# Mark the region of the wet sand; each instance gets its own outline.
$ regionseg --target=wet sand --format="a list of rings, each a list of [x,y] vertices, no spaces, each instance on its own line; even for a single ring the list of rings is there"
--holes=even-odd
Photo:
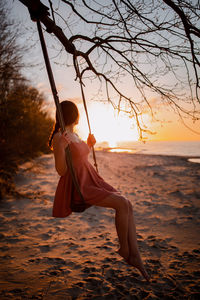
[[[137,270],[129,266],[117,255],[118,243],[114,225],[114,214],[113,210],[93,206],[81,214],[75,213],[64,219],[51,218],[53,200],[56,186],[59,178],[54,169],[53,155],[46,155],[20,166],[19,171],[15,179],[18,192],[25,195],[17,199],[12,196],[0,202],[0,299],[133,299],[200,299],[200,164],[189,162],[185,157],[159,156],[136,154],[99,152],[97,154],[100,174],[105,180],[116,188],[132,202],[136,221],[139,246],[146,267],[151,277],[151,283],[145,282]]]

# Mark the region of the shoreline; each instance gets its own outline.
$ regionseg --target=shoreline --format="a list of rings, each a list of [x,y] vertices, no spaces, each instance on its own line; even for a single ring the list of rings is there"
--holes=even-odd
[[[178,157],[183,157],[188,158],[192,157],[200,158],[200,154],[196,155],[192,154],[194,155],[176,154],[172,154],[156,153],[140,152],[140,150],[137,151],[139,152],[134,152],[138,150],[134,149],[119,147],[109,147],[107,148],[95,148],[95,151],[102,152],[100,151],[105,152],[118,153],[131,154],[142,155],[149,156],[162,156],[171,157],[169,156]],[[119,152],[117,151],[115,152],[115,150],[116,150],[123,150]],[[131,152],[126,152],[127,150]],[[110,151],[113,150],[114,150],[114,151]]]
[[[176,156],[184,156],[190,158],[200,158],[200,141],[147,141],[144,143],[138,141],[138,142],[123,142],[115,147],[104,147],[105,151],[117,152],[117,151],[121,152],[125,150],[125,152],[133,153],[140,154],[138,153],[145,154],[153,155]],[[101,151],[104,148],[100,147],[99,147]]]
[[[172,157],[183,158],[187,161],[192,163],[199,164],[200,162],[200,155],[184,155],[164,154],[148,153],[140,152],[138,149],[138,153],[136,150],[127,148],[115,147],[107,147],[109,148],[99,149],[95,149],[95,151],[100,152],[113,153],[117,153],[135,155],[153,156],[169,157]],[[118,151],[119,149],[121,151]],[[116,149],[117,151],[115,151]]]
[[[151,276],[151,283],[147,284],[141,277],[137,270],[127,265],[116,253],[118,245],[114,224],[114,214],[113,210],[93,206],[81,214],[74,213],[69,217],[62,219],[51,218],[53,199],[57,182],[59,177],[54,170],[53,154],[44,155],[19,166],[18,172],[15,180],[18,192],[28,196],[20,199],[10,196],[0,203],[0,258],[1,262],[0,283],[0,299],[50,299],[54,300],[69,299],[161,299],[167,297],[171,299],[198,299],[199,293],[200,246],[198,229],[200,225],[200,189],[199,185],[200,173],[199,165],[187,161],[187,157],[140,154],[117,153],[97,151],[97,157],[100,175],[130,200],[133,205],[140,251],[147,269]]]

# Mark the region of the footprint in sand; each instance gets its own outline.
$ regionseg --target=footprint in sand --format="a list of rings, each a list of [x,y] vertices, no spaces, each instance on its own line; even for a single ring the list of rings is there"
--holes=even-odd
[[[41,245],[43,246],[39,246],[40,251],[43,253],[49,252],[51,249],[52,248],[48,245]]]

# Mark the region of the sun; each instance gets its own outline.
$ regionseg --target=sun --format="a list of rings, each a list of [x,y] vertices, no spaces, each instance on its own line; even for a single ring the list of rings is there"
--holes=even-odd
[[[94,134],[97,141],[97,144],[100,143],[106,142],[109,147],[116,147],[119,142],[132,141],[138,141],[139,137],[138,131],[136,126],[134,120],[129,118],[125,113],[120,112],[119,114],[113,110],[110,104],[93,103],[88,106],[88,111],[92,133]],[[80,117],[78,129],[78,132],[82,139],[86,139],[88,135],[88,127],[86,119],[84,110],[82,106],[83,105],[79,105]]]

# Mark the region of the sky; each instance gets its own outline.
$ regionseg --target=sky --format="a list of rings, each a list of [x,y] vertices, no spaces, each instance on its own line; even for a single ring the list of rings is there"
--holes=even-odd
[[[109,146],[114,146],[121,141],[133,141],[138,140],[139,136],[138,130],[134,119],[121,112],[114,111],[112,107],[104,102],[95,101],[98,90],[98,86],[93,82],[88,81],[85,90],[92,131],[99,142],[108,142]],[[29,65],[24,69],[23,74],[30,80],[31,84],[45,94],[47,101],[46,107],[53,117],[55,113],[55,108],[45,68],[37,33],[36,28],[36,24],[30,20],[30,17],[27,8],[17,0],[7,0],[8,5],[11,9],[11,17],[20,23],[21,30],[23,33],[19,40],[21,44],[28,48],[24,57],[25,62]],[[195,123],[189,119],[183,119],[187,126],[193,128],[190,130],[184,125],[178,115],[173,112],[173,109],[163,105],[157,108],[155,117],[163,122],[154,122],[149,114],[143,113],[144,125],[154,134],[143,134],[147,140],[180,140],[189,141],[196,140],[200,141],[200,134],[195,133],[200,131],[200,122]],[[52,48],[52,39],[49,35],[45,33],[45,37],[49,48],[50,57],[60,100],[71,99],[76,102],[80,111],[80,122],[78,127],[78,131],[82,138],[86,138],[88,132],[88,128],[82,103],[79,83],[75,79],[75,73],[72,67],[64,65],[63,61],[69,61],[60,56],[55,57],[55,52],[53,48],[59,49],[59,42],[55,40]],[[133,94],[135,93],[131,82],[125,80],[122,84],[122,88]]]

